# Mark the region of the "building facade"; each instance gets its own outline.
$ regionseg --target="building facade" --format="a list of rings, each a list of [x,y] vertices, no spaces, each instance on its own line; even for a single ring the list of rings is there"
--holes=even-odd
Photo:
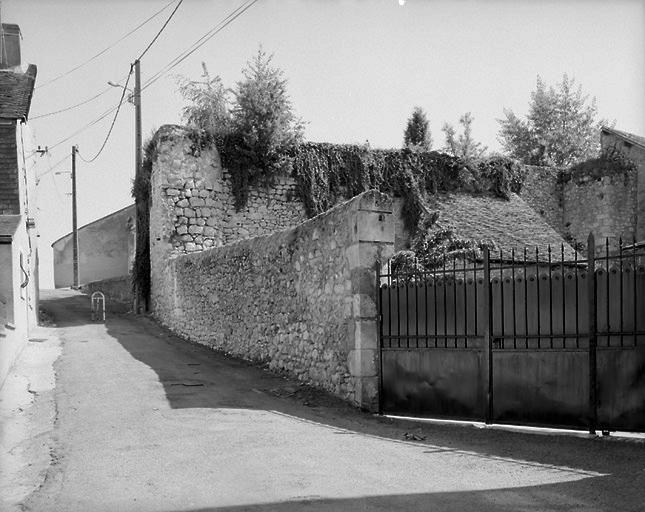
[[[36,66],[30,64],[25,71],[20,65],[19,28],[15,25],[3,24],[1,41],[6,51],[0,52],[5,56],[0,63],[0,387],[4,381],[9,370],[27,341],[30,331],[37,324],[38,310],[38,266],[37,235],[35,223],[35,151],[30,143],[32,139],[27,124],[29,112],[37,71]]]

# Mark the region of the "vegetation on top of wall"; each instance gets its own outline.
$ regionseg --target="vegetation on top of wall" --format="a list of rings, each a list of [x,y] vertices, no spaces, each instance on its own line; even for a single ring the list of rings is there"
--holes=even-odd
[[[158,148],[158,139],[152,136],[144,145],[144,154],[140,173],[133,181],[131,193],[135,200],[136,206],[136,249],[131,274],[133,294],[143,299],[148,305],[151,287],[150,260],[149,217],[151,202],[151,176],[153,163],[157,156]]]
[[[338,145],[326,143],[302,143],[291,150],[290,174],[297,180],[297,190],[309,216],[314,216],[330,208],[341,198],[353,196],[372,188],[405,199],[403,213],[407,229],[415,232],[420,220],[427,209],[425,203],[426,195],[440,192],[463,191],[474,193],[491,193],[499,197],[508,198],[510,193],[519,191],[524,177],[522,167],[506,157],[497,156],[469,163],[459,158],[433,151],[426,152],[407,149],[380,150],[358,145]]]
[[[425,270],[434,270],[446,265],[450,265],[455,261],[475,261],[482,260],[484,249],[487,248],[492,251],[498,248],[492,240],[479,240],[463,237],[456,234],[451,230],[435,226],[439,217],[437,211],[431,214],[424,216],[411,242],[411,249],[397,252],[391,260],[391,270],[394,277],[406,280],[415,280],[414,275]]]
[[[637,170],[636,164],[627,158],[621,153],[612,148],[601,152],[599,157],[586,160],[570,167],[562,171],[559,175],[559,183],[563,184],[573,180],[577,184],[591,180],[598,180],[605,176],[624,176]]]
[[[189,103],[183,110],[184,118],[195,133],[193,154],[204,148],[203,144],[215,142],[221,155],[223,165],[229,170],[232,178],[232,186],[238,211],[246,205],[249,187],[262,183],[270,184],[275,175],[279,174],[289,161],[285,151],[302,141],[304,123],[296,116],[287,91],[287,81],[282,70],[272,64],[273,56],[265,53],[260,46],[254,57],[249,60],[242,71],[243,77],[232,90],[224,88],[219,77],[211,78],[204,63],[203,81],[193,81],[186,78],[180,79],[180,92]],[[234,100],[228,101],[230,93]]]

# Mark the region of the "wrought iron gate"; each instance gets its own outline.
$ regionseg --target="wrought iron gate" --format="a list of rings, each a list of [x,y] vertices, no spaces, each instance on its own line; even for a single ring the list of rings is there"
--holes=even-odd
[[[590,235],[586,260],[573,251],[568,256],[563,245],[555,255],[550,248],[542,255],[538,251],[491,255],[487,249],[470,258],[454,258],[433,270],[398,270],[390,264],[378,275],[381,361],[381,407],[383,412],[463,419],[597,429],[645,431],[645,249],[620,243],[613,253],[607,240],[598,259],[594,242]]]

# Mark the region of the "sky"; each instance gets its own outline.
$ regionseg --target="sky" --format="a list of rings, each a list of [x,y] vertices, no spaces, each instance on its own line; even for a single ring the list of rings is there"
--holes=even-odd
[[[615,128],[645,136],[645,0],[594,1],[590,0],[259,0],[177,66],[146,87],[147,82],[247,0],[184,0],[168,25],[141,60],[143,139],[162,125],[181,123],[182,99],[176,88],[178,75],[200,80],[204,61],[211,75],[219,75],[226,86],[233,87],[248,59],[254,55],[260,45],[275,56],[273,62],[284,71],[295,110],[307,123],[305,137],[312,141],[343,143],[370,143],[372,147],[400,148],[406,121],[416,105],[427,111],[435,149],[443,146],[443,123],[456,124],[465,111],[473,113],[473,136],[493,151],[501,150],[496,135],[505,108],[524,116],[538,75],[548,84],[557,84],[565,73],[583,87],[583,91],[596,99],[599,117],[615,122]],[[29,123],[37,145],[50,148],[35,166],[39,181],[37,190],[41,288],[53,287],[51,243],[71,231],[71,188],[69,172],[71,145],[78,145],[81,156],[88,161],[100,150],[114,116],[92,124],[102,114],[119,103],[122,90],[108,86],[107,81],[124,84],[131,64],[155,36],[179,1],[161,0],[0,0],[2,22],[20,24],[23,64],[34,63],[39,67]],[[134,108],[124,102],[103,152],[91,164],[78,159],[77,174],[79,226],[95,220],[132,203],[130,192],[134,169]],[[82,106],[54,115],[38,117],[79,103],[103,93]],[[166,6],[162,12],[124,39],[126,34]]]

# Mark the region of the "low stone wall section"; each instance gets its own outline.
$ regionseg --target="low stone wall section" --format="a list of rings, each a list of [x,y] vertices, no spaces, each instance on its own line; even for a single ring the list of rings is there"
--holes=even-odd
[[[127,310],[131,309],[133,303],[132,282],[129,276],[120,277],[102,280],[89,283],[81,286],[81,291],[89,296],[96,291],[103,293],[106,300],[106,312]]]
[[[163,245],[152,249],[152,308],[157,319],[176,333],[191,340],[253,361],[268,363],[270,368],[327,390],[365,409],[374,410],[378,407],[378,349],[376,321],[376,265],[392,256],[394,244],[394,227],[391,199],[375,191],[369,191],[293,228],[270,235],[243,240],[221,247],[166,259]]]

